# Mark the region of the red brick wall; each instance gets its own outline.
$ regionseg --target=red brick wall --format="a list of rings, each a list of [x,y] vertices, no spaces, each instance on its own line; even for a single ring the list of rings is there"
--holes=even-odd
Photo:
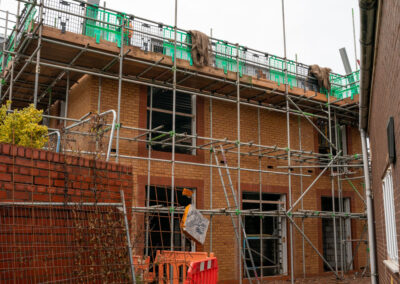
[[[14,146],[0,143],[0,217],[0,283],[35,283],[59,280],[63,279],[70,282],[94,282],[106,279],[110,281],[126,281],[130,276],[129,263],[124,220],[120,210],[110,203],[121,203],[121,189],[125,194],[125,203],[129,208],[132,203],[132,169],[128,166],[91,160],[83,157],[73,157],[46,151]],[[84,205],[86,202],[100,204],[95,206]]]
[[[238,259],[235,239],[230,217],[226,216],[213,216],[213,233],[209,233],[203,250],[213,251],[218,258],[219,272],[219,279],[228,281],[238,278]],[[206,209],[210,208],[211,194],[213,201],[213,208],[223,208],[227,207],[217,169],[213,169],[211,183],[209,168],[193,165],[175,164],[175,178],[182,181],[189,180],[186,184],[180,182],[179,186],[188,186],[202,182],[197,198],[201,198]],[[147,87],[123,83],[121,101],[121,124],[128,126],[146,128]],[[213,100],[213,138],[237,140],[236,104]],[[286,128],[286,115],[260,109],[261,131],[261,144],[265,145],[287,147]],[[292,149],[299,149],[299,135],[298,126],[301,125],[301,135],[302,149],[312,151],[317,148],[314,139],[315,131],[307,120],[291,116],[290,124],[291,144]],[[143,192],[147,183],[147,172],[148,162],[144,160],[121,158],[121,162],[131,165],[133,169],[134,189],[134,204],[139,205],[144,204]],[[241,106],[241,141],[246,142],[252,141],[257,144],[257,111],[254,107]],[[318,210],[321,200],[321,192],[331,190],[331,181],[327,173],[319,180],[311,191],[304,197],[304,209]],[[167,162],[151,161],[151,185],[171,186],[171,163]],[[210,136],[210,100],[197,97],[197,127],[199,135]],[[117,108],[118,81],[102,80],[101,111]],[[287,193],[288,183],[288,175],[262,173],[263,192],[270,192],[275,188],[286,188],[281,194]],[[143,142],[120,140],[120,154],[147,158],[148,150]],[[323,273],[322,262],[310,246],[306,244],[305,256],[308,276]],[[297,278],[302,276],[302,239],[300,234],[295,230],[294,239],[295,273]],[[322,232],[317,229],[318,219],[306,219],[304,223],[306,234],[317,247],[322,241]],[[241,191],[248,191],[259,184],[259,172],[241,171]],[[180,154],[176,156],[176,160],[206,164],[210,164],[210,152],[198,150],[196,156]],[[357,196],[352,196],[353,188],[347,183],[343,183],[344,196],[351,196],[351,205],[355,212],[364,212],[363,203]],[[274,159],[262,158],[262,170],[285,171],[276,167],[287,165],[287,161]],[[97,111],[98,80],[94,79],[84,87],[91,90],[91,111]],[[361,153],[357,129],[350,129],[349,153]],[[366,265],[366,247],[362,243],[356,253],[354,243],[354,253],[357,254],[354,266],[356,270]],[[241,168],[258,169],[258,156],[241,156]],[[319,172],[316,167],[302,172],[311,176],[303,178],[303,190],[310,184]],[[300,177],[292,176],[293,201],[299,198],[301,192]],[[364,221],[353,221],[353,239],[360,239]],[[170,160],[171,153],[152,151],[152,158]],[[121,136],[134,137],[143,133],[143,131],[121,129]],[[237,154],[227,154],[228,166],[237,167]],[[360,179],[353,182],[360,193],[364,193]],[[236,189],[238,182],[237,172],[232,170],[231,174]],[[78,103],[71,103],[68,108],[80,108]],[[197,138],[198,145],[210,142]],[[337,197],[337,179],[334,178],[335,193]],[[357,175],[362,174],[361,169],[353,169]],[[301,227],[301,220],[296,220],[297,224]],[[210,247],[210,237],[212,237],[212,249]],[[297,168],[294,173],[300,173]],[[163,184],[158,183],[163,179]]]
[[[400,69],[400,39],[399,34],[400,2],[395,0],[390,0],[386,1],[380,1],[381,7],[380,25],[378,39],[378,44],[372,89],[372,95],[370,105],[369,130],[369,134],[372,157],[372,187],[374,199],[376,240],[377,248],[377,259],[378,271],[380,283],[391,283],[391,276],[397,284],[400,282],[400,276],[391,274],[383,262],[387,257],[386,242],[382,188],[382,179],[389,164],[388,159],[387,124],[390,116],[394,117],[395,134],[396,152],[397,160],[396,164],[392,165],[393,173],[395,211],[397,231],[398,236],[400,232],[400,195],[399,191],[400,177],[400,167],[398,166],[400,150],[399,144],[400,140],[400,116],[399,109],[400,99],[399,95],[400,83],[399,77]],[[398,237],[398,243],[400,246],[400,240]]]

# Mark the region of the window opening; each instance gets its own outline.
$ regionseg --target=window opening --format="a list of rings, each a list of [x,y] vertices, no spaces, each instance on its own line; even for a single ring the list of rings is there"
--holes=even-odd
[[[333,269],[336,269],[335,258],[334,231],[334,227],[332,218],[322,218],[322,228],[323,250],[323,255],[324,257]],[[344,265],[350,264],[350,266],[345,269],[351,269],[352,267],[351,261],[352,257],[352,245],[350,241],[351,239],[351,222],[347,217],[344,221],[342,228],[342,238],[345,242],[343,253],[344,253],[343,259],[345,260]],[[340,243],[340,224],[339,219],[336,219],[335,226],[336,224],[336,238],[337,260],[338,270],[342,270],[341,263],[341,255],[342,253]],[[331,212],[333,211],[332,202],[332,197],[321,197],[321,211]],[[350,198],[342,198],[342,207],[344,212],[350,213]],[[339,211],[339,198],[335,198],[335,211]],[[329,267],[324,263],[324,271],[330,271]]]
[[[331,141],[336,148],[342,151],[341,155],[347,155],[347,140],[346,125],[337,125],[337,128],[335,132],[335,125],[336,124],[332,123],[331,128],[331,135],[332,133]],[[325,138],[318,131],[318,152],[321,154],[330,154],[330,145],[329,141]],[[316,124],[320,131],[329,139],[329,125],[328,121],[320,119]],[[320,164],[328,164],[330,160],[325,157],[320,159]],[[332,155],[335,156],[337,152],[335,148],[332,147]],[[338,145],[336,145],[336,135],[338,135]]]
[[[171,226],[171,213],[161,213],[149,213],[149,237],[147,245],[149,249],[149,255],[152,263],[155,259],[157,250],[170,250]],[[180,224],[183,214],[174,212],[174,227],[173,231],[174,245],[174,250],[179,251],[195,251],[195,244],[184,236],[180,228]],[[171,191],[171,187],[165,186],[149,186],[150,192],[149,206],[172,207]],[[184,188],[178,187],[175,190],[174,207],[184,207],[190,204],[195,205],[196,193],[195,188],[186,188],[193,191],[193,195],[190,198],[182,194]],[[146,185],[146,197],[147,195],[147,187]]]
[[[147,128],[150,129],[150,108],[152,111],[152,124],[151,129],[156,129],[158,130],[152,133],[151,143],[152,149],[159,151],[170,152],[172,151],[172,139],[173,98],[172,90],[168,90],[157,88],[153,88],[152,100],[153,104],[151,108],[150,103],[151,90],[149,89],[147,103]],[[175,127],[176,138],[175,139],[175,153],[191,154],[195,155],[195,138],[189,136],[196,135],[196,96],[176,92],[176,104]]]
[[[275,217],[265,216],[261,219],[260,216],[244,216],[244,225],[252,255],[257,275],[268,276],[283,274],[287,272],[286,263],[287,256],[286,253],[286,221],[284,217]],[[285,210],[285,195],[264,193],[262,195],[262,211]],[[242,206],[243,210],[250,209],[260,209],[260,198],[259,193],[253,192],[243,192]],[[248,250],[246,250],[246,259],[250,274],[253,278],[255,276],[252,267]],[[245,240],[242,245],[245,247]]]

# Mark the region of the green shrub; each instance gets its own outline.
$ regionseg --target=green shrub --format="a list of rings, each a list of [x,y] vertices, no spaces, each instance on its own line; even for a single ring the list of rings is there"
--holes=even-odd
[[[37,110],[32,104],[29,106],[21,110],[16,110],[12,113],[7,113],[7,109],[9,108],[10,102],[8,102],[0,108],[0,143],[8,143],[22,146],[36,148],[41,148],[48,142],[48,130],[47,126],[38,124],[42,121],[42,110]]]

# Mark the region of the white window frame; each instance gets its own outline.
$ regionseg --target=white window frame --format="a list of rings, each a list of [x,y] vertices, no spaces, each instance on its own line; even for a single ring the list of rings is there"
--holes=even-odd
[[[384,177],[382,181],[382,190],[384,206],[385,226],[387,257],[388,259],[384,261],[384,262],[392,272],[399,272],[399,262],[398,247],[396,226],[395,211],[393,189],[392,169],[389,167],[386,172]]]

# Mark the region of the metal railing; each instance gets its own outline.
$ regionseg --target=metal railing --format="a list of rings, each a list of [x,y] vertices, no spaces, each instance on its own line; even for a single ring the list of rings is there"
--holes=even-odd
[[[110,9],[88,4],[78,0],[43,0],[43,25],[59,29],[62,33],[69,32],[90,36],[95,38],[97,42],[104,40],[115,42],[119,45],[121,41],[121,28],[124,24],[124,44],[138,47],[142,50],[165,54],[173,57],[173,27],[160,23]],[[283,58],[250,48],[214,38],[210,38],[211,44],[211,66],[223,69],[225,73],[229,71],[236,72],[237,66],[236,61],[239,60],[239,71],[241,76],[246,75],[275,81],[279,85],[285,83],[285,65],[288,70],[288,86],[328,94],[327,90],[319,89],[317,81],[314,77],[308,75],[309,66],[305,64]],[[334,73],[330,76],[332,88],[329,94],[339,100],[353,96],[359,92],[359,72],[355,72],[345,76]],[[177,58],[187,60],[192,64],[191,53],[191,39],[189,31],[177,28]],[[31,17],[36,8],[27,1],[22,1],[26,5],[21,14],[20,25],[29,28],[29,24],[25,17]],[[12,46],[12,34],[9,38],[8,51]],[[35,13],[36,22],[39,22],[38,13]]]

